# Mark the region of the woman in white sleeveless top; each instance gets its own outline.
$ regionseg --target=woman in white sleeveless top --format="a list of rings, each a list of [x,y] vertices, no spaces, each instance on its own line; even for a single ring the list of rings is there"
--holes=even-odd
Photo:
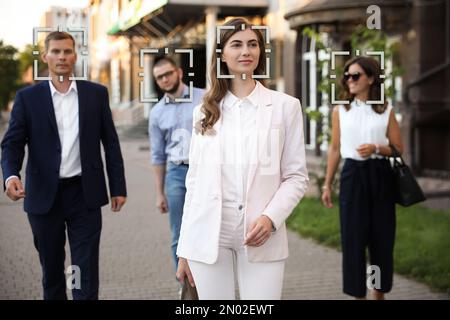
[[[367,57],[357,57],[345,63],[344,76],[341,83],[345,91],[343,97],[351,103],[337,106],[333,109],[331,146],[328,151],[328,163],[325,183],[323,187],[322,201],[327,208],[333,207],[331,196],[331,186],[341,157],[346,159],[340,177],[339,207],[340,211],[341,239],[343,256],[343,292],[357,298],[365,298],[367,286],[373,289],[373,298],[384,299],[384,294],[391,290],[393,274],[393,253],[396,224],[393,177],[388,158],[392,153],[391,144],[401,153],[403,146],[399,127],[392,107],[387,104],[385,97],[381,98],[380,64],[375,59]],[[374,276],[375,281],[368,286],[366,280],[367,274]],[[369,251],[370,270],[366,265],[366,247]],[[372,102],[381,100],[385,102],[378,104]]]

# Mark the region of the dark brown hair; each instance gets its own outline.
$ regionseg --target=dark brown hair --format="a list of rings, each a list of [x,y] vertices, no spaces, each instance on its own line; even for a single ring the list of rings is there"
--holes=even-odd
[[[259,29],[251,29],[253,24],[244,18],[239,17],[228,21],[222,26],[233,26],[235,29],[222,29],[220,32],[220,40],[218,44],[215,40],[215,46],[213,49],[210,74],[211,87],[203,98],[203,103],[201,109],[205,116],[196,127],[199,127],[202,135],[208,130],[211,129],[220,117],[220,112],[219,103],[225,96],[231,85],[231,79],[217,78],[217,58],[219,58],[220,64],[220,70],[221,74],[229,74],[229,71],[225,62],[221,61],[220,57],[227,42],[235,33],[247,29],[250,29],[256,34],[260,53],[258,64],[254,72],[255,75],[262,75],[266,73],[266,59],[264,38]],[[217,48],[221,50],[220,52],[216,52]],[[246,29],[242,29],[242,25],[244,25]]]
[[[75,41],[73,37],[70,33],[58,31],[53,31],[48,34],[45,39],[45,52],[47,52],[49,47],[49,45],[51,40],[63,40],[68,39],[72,40],[73,44],[73,48],[75,49]]]
[[[156,58],[153,67],[154,68],[158,66],[160,66],[164,64],[168,63],[173,66],[173,67],[178,68],[177,65],[172,57],[167,56],[163,56],[163,57]]]
[[[381,68],[379,63],[375,58],[361,56],[353,58],[346,62],[344,69],[344,74],[348,71],[350,66],[354,64],[358,64],[364,71],[367,77],[373,77],[373,83],[371,84],[369,89],[368,100],[381,100],[381,85],[384,81],[384,79],[380,78]],[[355,95],[350,92],[346,81],[344,77],[341,77],[341,84],[343,91],[340,96],[340,99],[354,101]],[[372,104],[372,108],[376,113],[383,114],[387,107],[387,102],[386,97],[382,97],[384,98],[384,104]],[[343,106],[348,110],[352,107],[348,104]]]

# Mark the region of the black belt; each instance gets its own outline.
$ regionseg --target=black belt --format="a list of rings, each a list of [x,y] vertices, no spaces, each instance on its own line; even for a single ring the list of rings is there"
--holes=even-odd
[[[60,178],[59,180],[59,184],[62,185],[68,185],[76,183],[81,182],[81,176],[72,176],[74,177],[64,178]]]
[[[173,163],[171,164],[179,166],[182,165],[187,166],[189,165],[188,161],[170,161],[170,163]]]

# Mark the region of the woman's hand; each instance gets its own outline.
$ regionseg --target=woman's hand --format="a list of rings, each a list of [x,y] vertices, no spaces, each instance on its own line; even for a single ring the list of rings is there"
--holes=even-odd
[[[247,233],[244,245],[253,246],[257,247],[262,245],[270,238],[273,226],[272,220],[266,215],[261,215],[259,218],[252,222]]]
[[[373,154],[375,151],[376,150],[376,146],[373,144],[361,144],[357,149],[357,151],[361,157],[366,158]]]
[[[327,187],[323,187],[322,190],[322,195],[321,200],[322,198],[322,203],[328,208],[332,208],[333,206],[332,200],[331,197],[331,189]]]
[[[178,268],[176,274],[176,276],[179,282],[183,284],[185,276],[187,276],[189,282],[192,287],[195,287],[195,283],[190,270],[187,260],[183,258],[179,258],[178,264]]]

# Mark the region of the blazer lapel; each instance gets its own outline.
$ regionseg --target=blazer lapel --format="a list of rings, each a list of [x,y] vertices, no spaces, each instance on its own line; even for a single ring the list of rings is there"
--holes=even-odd
[[[220,135],[222,124],[222,113],[217,122],[213,126],[212,130],[199,137],[201,145],[201,147],[197,148],[198,156],[202,157],[200,161],[205,161],[203,167],[201,169],[209,180],[216,182],[211,185],[212,189],[208,190],[213,196],[221,196],[222,192],[221,182],[222,184],[221,167],[222,162],[221,141]],[[223,101],[219,106],[220,112],[222,112]],[[201,118],[204,118],[203,113]]]
[[[257,111],[257,118],[256,122],[257,130],[257,144],[256,153],[253,153],[250,163],[251,164],[248,177],[248,181],[246,190],[247,194],[250,188],[256,173],[256,168],[260,165],[261,159],[267,158],[267,148],[266,146],[269,138],[268,135],[270,130],[272,117],[273,108],[270,90],[259,84],[259,101]]]
[[[48,81],[45,81],[42,86],[42,91],[43,91],[41,96],[43,97],[43,105],[46,110],[49,117],[50,122],[51,126],[54,130],[55,134],[59,137],[58,127],[57,126],[55,113],[50,87]]]
[[[88,100],[85,83],[84,81],[77,81],[78,98],[79,118],[79,132],[80,142],[81,142],[84,131],[83,129],[86,121],[86,116],[87,116],[86,112],[87,110]]]

